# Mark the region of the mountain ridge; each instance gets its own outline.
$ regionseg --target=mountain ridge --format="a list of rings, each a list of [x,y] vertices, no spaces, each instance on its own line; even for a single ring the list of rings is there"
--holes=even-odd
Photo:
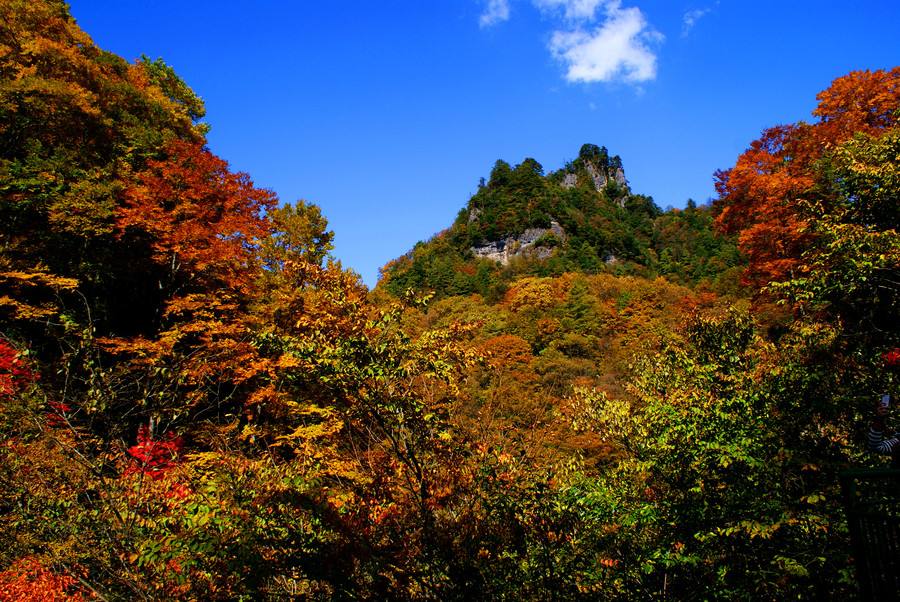
[[[494,164],[488,180],[481,182],[450,227],[426,241],[419,242],[409,252],[383,266],[378,287],[400,296],[408,289],[432,291],[438,297],[475,293],[497,300],[508,283],[524,275],[557,275],[572,271],[587,273],[611,272],[618,275],[663,276],[677,283],[733,292],[737,286],[737,272],[743,263],[734,241],[713,231],[711,210],[689,200],[685,209],[661,210],[650,196],[632,192],[621,158],[600,145],[583,144],[576,158],[546,176],[542,165],[530,156],[514,167],[501,159]]]

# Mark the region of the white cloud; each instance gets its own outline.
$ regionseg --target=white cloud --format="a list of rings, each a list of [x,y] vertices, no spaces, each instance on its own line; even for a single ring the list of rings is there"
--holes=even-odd
[[[656,79],[657,57],[650,47],[663,39],[663,35],[651,29],[639,7],[622,8],[620,0],[607,0],[603,5],[605,17],[601,25],[589,31],[580,28],[570,31],[555,31],[551,37],[550,49],[554,56],[567,65],[566,79],[571,82],[608,82],[620,80],[630,83],[638,83]],[[589,0],[569,0],[560,4],[585,6]],[[558,0],[535,0],[541,2]],[[584,19],[593,19],[593,15]]]
[[[556,20],[559,28],[551,34],[549,49],[555,57],[566,65],[565,79],[571,82],[603,82],[622,81],[635,84],[656,79],[657,59],[653,47],[665,38],[650,26],[639,7],[622,8],[622,0],[530,0],[533,5]],[[480,17],[480,26],[484,28],[509,19],[511,0],[488,0]],[[709,9],[692,11],[684,15],[685,28],[692,27]]]
[[[682,37],[686,37],[699,20],[711,11],[711,8],[705,8],[703,9],[697,9],[686,12],[683,16]]]
[[[482,28],[489,27],[501,22],[508,20],[510,12],[509,0],[488,0],[485,10],[481,15],[479,19],[479,23]]]
[[[563,9],[566,18],[572,20],[593,20],[596,14],[597,8],[603,4],[605,0],[533,0],[534,4],[539,8],[546,11],[559,9]]]

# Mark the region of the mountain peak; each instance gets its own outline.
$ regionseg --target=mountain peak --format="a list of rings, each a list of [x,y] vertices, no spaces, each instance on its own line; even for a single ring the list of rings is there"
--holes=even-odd
[[[584,144],[577,157],[561,169],[545,175],[542,165],[531,157],[514,166],[500,159],[494,165],[486,183],[484,179],[450,228],[430,240],[416,245],[411,251],[382,268],[382,285],[396,295],[408,289],[435,291],[439,297],[476,292],[491,300],[500,297],[506,283],[524,274],[558,274],[570,271],[593,273],[601,271],[649,275],[663,273],[688,282],[715,275],[733,264],[727,242],[714,238],[709,229],[710,215],[696,208],[683,216],[673,211],[665,215],[650,197],[633,193],[628,186],[621,158],[594,144]],[[705,240],[702,261],[713,255],[720,256],[719,269],[696,265],[691,249],[700,244],[700,239]],[[662,248],[671,242],[674,250]]]
[[[596,191],[602,192],[611,181],[620,187],[628,191],[628,185],[621,159],[618,155],[610,156],[606,147],[599,147],[593,144],[583,144],[580,150],[578,158],[574,161],[570,162],[562,169],[563,175],[561,185],[568,189],[576,187],[580,181],[591,183]]]

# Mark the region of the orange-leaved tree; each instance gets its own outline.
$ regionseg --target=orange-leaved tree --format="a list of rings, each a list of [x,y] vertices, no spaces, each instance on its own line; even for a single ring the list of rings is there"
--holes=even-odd
[[[828,158],[843,144],[858,135],[879,136],[897,124],[900,107],[900,67],[885,71],[857,71],[836,79],[829,88],[818,95],[819,104],[812,114],[819,119],[811,124],[803,122],[769,128],[739,157],[733,168],[716,173],[716,185],[719,197],[715,204],[717,226],[726,232],[739,234],[739,244],[749,261],[746,277],[750,283],[760,286],[798,276],[804,271],[801,255],[816,244],[817,236],[809,227],[810,222],[835,211],[848,199],[841,197],[828,173]]]

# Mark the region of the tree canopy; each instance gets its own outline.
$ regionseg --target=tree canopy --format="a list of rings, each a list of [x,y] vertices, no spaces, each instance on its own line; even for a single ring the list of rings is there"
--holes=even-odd
[[[368,599],[407,600],[826,599],[855,596],[854,568],[836,475],[847,467],[881,467],[882,460],[864,452],[865,428],[877,393],[896,390],[900,362],[898,197],[900,70],[850,73],[820,94],[814,121],[770,128],[718,178],[719,197],[713,205],[661,211],[651,198],[630,192],[619,157],[588,143],[564,169],[548,174],[534,158],[513,166],[500,160],[451,228],[385,267],[379,287],[371,291],[331,256],[334,235],[318,206],[305,201],[285,205],[207,147],[203,102],[164,60],[142,57],[131,63],[97,48],[56,0],[0,2],[0,496],[0,600],[101,600]],[[530,231],[539,254],[513,256],[505,265],[474,254],[473,247],[515,239]]]

